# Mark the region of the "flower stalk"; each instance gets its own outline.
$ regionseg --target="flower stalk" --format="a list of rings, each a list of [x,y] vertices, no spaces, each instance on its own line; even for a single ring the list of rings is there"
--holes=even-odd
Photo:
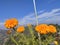
[[[33,0],[34,8],[36,19],[36,23],[38,26],[38,17],[37,13],[36,8],[35,0]],[[38,34],[39,38],[40,42],[39,41],[40,45],[41,45],[41,38],[39,32]]]
[[[17,41],[11,36],[11,40],[17,45],[18,45]]]

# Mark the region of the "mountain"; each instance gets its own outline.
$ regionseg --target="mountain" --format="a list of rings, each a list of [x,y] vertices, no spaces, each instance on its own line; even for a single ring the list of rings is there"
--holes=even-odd
[[[2,45],[4,41],[4,40],[7,36],[6,32],[7,30],[0,29],[0,45]]]

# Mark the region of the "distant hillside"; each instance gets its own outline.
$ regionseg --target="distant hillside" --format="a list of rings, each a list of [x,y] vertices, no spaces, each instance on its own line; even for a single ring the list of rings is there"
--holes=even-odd
[[[7,36],[6,34],[6,30],[4,30],[0,29],[0,45],[2,45],[4,40]]]

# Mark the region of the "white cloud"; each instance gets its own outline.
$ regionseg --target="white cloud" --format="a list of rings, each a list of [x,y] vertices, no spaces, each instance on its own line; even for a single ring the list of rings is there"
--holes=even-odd
[[[3,30],[7,29],[4,27],[4,23],[2,22],[0,22],[0,29],[5,29]]]
[[[60,22],[59,18],[60,16],[60,9],[54,9],[49,12],[45,11],[47,12],[43,11],[39,11],[38,13],[39,15],[38,14],[38,19],[39,23],[56,23],[60,24],[59,22]],[[20,20],[20,25],[23,25],[31,23],[32,24],[36,24],[36,19],[34,13],[32,13],[28,15],[21,19]]]
[[[60,9],[54,9],[49,12],[42,10],[44,11],[40,11],[39,10],[38,15],[39,13],[38,18],[39,23],[52,23],[57,24],[55,23],[60,24]],[[36,24],[36,20],[35,15],[34,13],[31,13],[26,16],[20,19],[19,20],[19,24],[21,25],[25,25],[31,23],[32,24]],[[4,27],[4,23],[0,23],[0,29],[7,29]]]
[[[19,21],[21,26],[22,25],[23,25],[31,23],[31,24],[35,24],[36,22],[35,21],[35,17],[34,13],[30,13],[32,14],[29,14],[23,18],[18,20],[21,20]],[[39,11],[38,14],[45,12],[44,11],[43,9],[43,11]]]

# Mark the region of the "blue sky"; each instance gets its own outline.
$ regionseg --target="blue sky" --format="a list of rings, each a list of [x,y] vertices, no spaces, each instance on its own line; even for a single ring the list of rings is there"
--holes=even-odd
[[[30,13],[33,13],[34,11],[33,7],[34,9],[33,5],[33,1],[31,0],[0,0],[0,22],[3,21],[5,20],[3,19],[9,18],[13,18],[13,17],[17,18],[21,18],[25,16]],[[60,8],[60,4],[59,6],[60,2],[60,0],[36,0],[37,10],[37,11],[44,10],[49,11],[53,9]]]
[[[0,15],[0,21],[2,21],[7,18],[13,18],[13,17],[17,18],[21,18],[28,14],[29,13],[34,12],[33,5],[33,4],[32,0],[8,0],[10,1],[6,0],[0,0],[0,13],[1,17]]]
[[[2,24],[6,19],[9,19],[9,18],[17,18],[21,24],[25,24],[25,23],[35,23],[35,17],[34,17],[34,6],[33,6],[33,0],[0,0],[0,22]],[[45,23],[48,22],[48,23],[60,23],[59,17],[60,17],[60,0],[36,0],[36,7],[37,7],[38,17],[39,19],[38,20],[39,20],[39,23]],[[56,12],[58,12],[57,15]],[[47,16],[49,17],[47,18]],[[33,21],[32,19],[34,19]],[[56,16],[55,16],[56,13]],[[56,19],[56,20],[53,19]],[[31,16],[31,15],[33,15]],[[59,14],[58,13],[59,13]],[[58,16],[57,16],[58,15]],[[29,19],[28,18],[29,18]],[[48,19],[48,20],[47,20]],[[52,21],[51,21],[52,20]],[[34,21],[34,22],[33,22]],[[54,22],[55,21],[55,22]]]

